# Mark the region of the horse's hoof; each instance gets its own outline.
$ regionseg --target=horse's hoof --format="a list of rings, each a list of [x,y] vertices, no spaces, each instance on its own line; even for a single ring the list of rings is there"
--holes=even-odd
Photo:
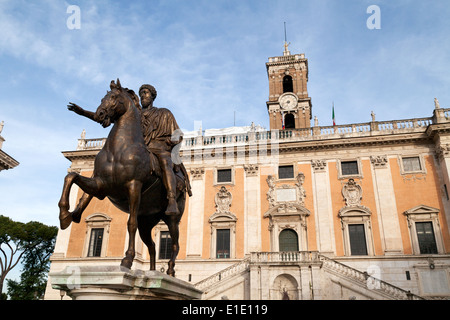
[[[168,269],[167,272],[168,275],[174,277],[175,277],[175,270]]]
[[[127,268],[127,269],[131,269],[131,268],[133,261],[130,259],[126,257],[124,258],[123,258],[121,262],[121,266]]]
[[[67,214],[63,215],[60,216],[60,227],[63,231],[64,230],[69,227],[72,221],[72,216],[68,211]]]

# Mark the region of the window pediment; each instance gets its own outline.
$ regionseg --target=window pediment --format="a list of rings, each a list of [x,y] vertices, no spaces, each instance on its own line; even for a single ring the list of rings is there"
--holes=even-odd
[[[408,216],[411,215],[432,214],[437,214],[439,213],[439,209],[424,205],[419,205],[404,212],[404,214]]]
[[[109,222],[113,219],[112,218],[105,214],[101,213],[95,213],[90,215],[84,220],[87,222]]]
[[[371,215],[371,211],[366,207],[361,205],[355,205],[357,206],[346,207],[342,208],[339,212],[339,217],[354,217],[359,216],[357,217],[364,216],[369,216]]]
[[[310,211],[303,206],[296,203],[284,203],[276,205],[270,209],[264,214],[264,218],[266,218],[270,217],[270,218],[286,216],[308,216],[310,215]]]
[[[229,212],[224,213],[218,212],[217,212],[210,216],[209,221],[210,223],[215,222],[236,222],[237,220],[237,218],[233,213]]]

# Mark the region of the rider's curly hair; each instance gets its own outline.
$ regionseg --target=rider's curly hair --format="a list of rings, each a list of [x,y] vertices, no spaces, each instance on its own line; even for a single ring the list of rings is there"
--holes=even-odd
[[[139,92],[139,96],[141,95],[141,91],[144,89],[148,89],[150,92],[152,96],[153,101],[155,98],[156,100],[157,92],[156,90],[152,85],[148,84],[144,84],[140,87]]]

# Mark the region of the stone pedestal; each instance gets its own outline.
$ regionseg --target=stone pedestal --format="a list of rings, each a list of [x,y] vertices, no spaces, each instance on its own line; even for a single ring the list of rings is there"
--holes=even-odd
[[[68,266],[63,271],[51,273],[49,275],[53,289],[65,291],[68,296],[75,300],[192,300],[201,298],[202,292],[189,283],[169,276],[158,271],[150,271],[132,270],[118,266]]]

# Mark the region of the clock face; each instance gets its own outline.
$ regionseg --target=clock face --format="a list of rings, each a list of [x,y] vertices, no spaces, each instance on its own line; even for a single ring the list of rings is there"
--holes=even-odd
[[[286,94],[283,94],[279,99],[280,108],[290,110],[295,108],[296,107],[298,103],[298,99],[297,98],[294,94],[290,93]]]

